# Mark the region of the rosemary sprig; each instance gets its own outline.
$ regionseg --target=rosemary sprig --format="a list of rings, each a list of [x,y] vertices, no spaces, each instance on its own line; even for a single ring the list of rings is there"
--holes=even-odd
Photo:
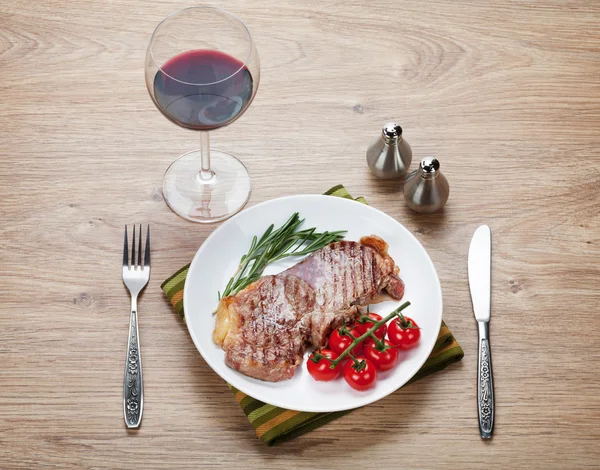
[[[299,229],[304,221],[296,211],[281,227],[276,229],[272,223],[260,238],[254,235],[248,252],[242,256],[237,271],[229,281],[222,293],[218,293],[219,300],[224,297],[235,294],[253,282],[259,279],[267,266],[272,262],[292,256],[303,256],[318,250],[331,243],[343,239],[346,231],[338,231],[318,233],[315,228]]]

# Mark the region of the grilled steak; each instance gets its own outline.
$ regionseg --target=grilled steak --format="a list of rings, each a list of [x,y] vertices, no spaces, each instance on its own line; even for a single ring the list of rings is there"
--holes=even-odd
[[[342,324],[358,317],[357,307],[371,303],[384,289],[394,299],[400,300],[405,288],[398,275],[398,268],[387,252],[388,244],[377,236],[362,237],[360,242],[342,241],[333,243],[314,253],[298,264],[287,270],[274,276],[264,276],[235,295],[222,299],[218,307],[216,325],[213,335],[214,342],[224,348],[226,365],[246,375],[268,381],[278,381],[291,378],[297,366],[301,364],[304,351],[308,346],[325,347],[330,332]]]

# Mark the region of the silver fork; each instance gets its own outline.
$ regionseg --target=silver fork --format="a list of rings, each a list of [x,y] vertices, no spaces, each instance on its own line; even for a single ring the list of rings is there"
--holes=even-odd
[[[140,223],[139,236],[139,243],[136,262],[136,247],[135,224],[133,228],[133,238],[131,248],[131,260],[129,264],[127,226],[125,226],[123,263],[123,280],[131,295],[131,311],[127,352],[124,376],[123,397],[124,418],[128,428],[138,428],[142,419],[143,407],[143,385],[141,357],[139,343],[139,336],[137,314],[137,296],[148,283],[150,274],[150,233],[148,224],[144,258],[142,263],[142,227]]]

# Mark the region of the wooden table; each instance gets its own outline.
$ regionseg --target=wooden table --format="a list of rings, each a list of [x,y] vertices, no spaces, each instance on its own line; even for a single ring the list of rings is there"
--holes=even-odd
[[[225,6],[244,19],[254,36],[262,61],[262,80],[256,100],[240,121],[212,135],[213,145],[241,157],[251,171],[254,187],[250,205],[285,194],[320,193],[338,182],[405,224],[428,250],[439,272],[445,299],[444,317],[467,353],[462,362],[291,442],[270,449],[259,441],[223,382],[202,360],[180,319],[172,312],[159,287],[162,280],[189,260],[214,227],[192,224],[173,215],[161,198],[161,177],[172,159],[198,145],[198,136],[172,125],[157,112],[145,90],[143,65],[146,45],[157,22],[185,4],[176,2],[46,0],[0,4],[0,209],[0,467],[189,468],[347,468],[378,463],[389,468],[598,468],[600,457],[599,303],[600,299],[600,6],[588,1],[489,2],[303,1],[296,2],[232,0]],[[403,202],[400,183],[375,180],[367,171],[364,152],[385,121],[400,121],[416,158],[437,154],[452,188],[446,211],[434,216],[415,216]],[[150,222],[153,230],[153,274],[140,304],[140,333],[144,360],[145,408],[142,429],[127,433],[122,418],[122,373],[127,334],[129,299],[119,275],[123,225]],[[468,245],[475,227],[488,222],[494,233],[492,336],[497,400],[496,426],[493,441],[481,442],[477,426],[475,391],[477,334],[470,303],[466,270]]]

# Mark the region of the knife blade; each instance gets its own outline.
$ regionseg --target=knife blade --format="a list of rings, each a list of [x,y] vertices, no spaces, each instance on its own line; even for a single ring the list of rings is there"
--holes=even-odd
[[[485,439],[491,438],[494,424],[494,396],[491,354],[489,339],[489,323],[491,311],[491,231],[488,225],[482,225],[476,229],[470,244],[468,258],[468,276],[474,315],[478,323],[479,336],[478,371],[477,388],[479,424],[481,437]]]

